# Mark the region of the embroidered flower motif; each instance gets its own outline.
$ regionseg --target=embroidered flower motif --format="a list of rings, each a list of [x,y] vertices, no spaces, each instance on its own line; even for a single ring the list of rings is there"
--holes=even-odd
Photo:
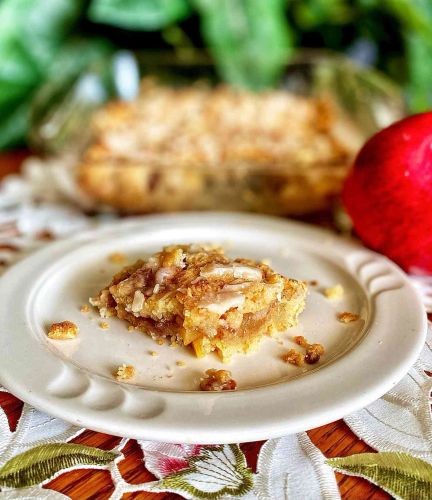
[[[202,445],[173,444],[167,443],[161,443],[150,441],[138,441],[143,451],[146,468],[158,478],[162,478],[166,476],[177,472],[188,467],[188,459],[199,454],[202,448]]]
[[[187,459],[187,466],[155,483],[148,491],[174,491],[188,498],[219,499],[225,495],[242,496],[253,489],[253,474],[247,466],[245,457],[238,445],[207,446],[202,446],[198,455],[192,456]]]

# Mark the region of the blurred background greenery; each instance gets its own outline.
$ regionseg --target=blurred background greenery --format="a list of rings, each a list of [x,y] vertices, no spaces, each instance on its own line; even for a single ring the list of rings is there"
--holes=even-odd
[[[0,0],[0,150],[15,147],[25,143],[30,106],[36,92],[45,82],[59,79],[69,74],[77,74],[89,65],[106,59],[118,48],[151,51],[171,51],[178,59],[186,62],[194,58],[197,51],[207,50],[222,78],[233,84],[254,89],[261,89],[274,84],[282,74],[284,66],[298,47],[324,48],[344,53],[362,65],[375,66],[386,73],[404,88],[410,112],[426,111],[432,100],[432,0]]]

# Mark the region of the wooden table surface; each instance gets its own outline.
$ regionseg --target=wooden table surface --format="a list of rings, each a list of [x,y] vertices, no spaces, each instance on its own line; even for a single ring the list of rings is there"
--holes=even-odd
[[[78,470],[62,474],[47,485],[50,488],[58,491],[76,500],[98,499],[99,500],[108,499],[113,490],[108,471],[88,470]],[[313,443],[329,458],[373,451],[367,444],[357,438],[343,421],[341,420],[307,431]],[[365,480],[336,473],[341,495],[344,500],[370,500],[387,499],[392,498],[380,489]],[[125,458],[120,465],[121,473],[127,481],[133,484],[141,483],[155,479],[153,475],[145,469],[142,459],[142,453],[137,443],[131,440],[124,451]],[[119,438],[92,431],[86,431],[73,441],[74,442],[109,450],[119,442]],[[26,156],[26,151],[0,154],[0,179],[9,173],[18,172],[21,162]],[[4,393],[0,393],[0,405],[5,409],[11,428],[14,429],[21,411],[22,403],[14,396]],[[124,495],[123,499],[157,500],[170,500],[182,498],[175,494],[165,493],[158,494],[141,492]],[[241,444],[250,466],[254,471],[256,466],[257,454],[263,442]]]

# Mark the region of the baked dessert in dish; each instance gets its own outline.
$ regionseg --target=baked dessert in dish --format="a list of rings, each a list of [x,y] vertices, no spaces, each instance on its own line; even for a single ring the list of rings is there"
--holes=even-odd
[[[189,245],[172,245],[144,260],[140,260],[122,270],[114,276],[110,284],[95,297],[90,299],[91,304],[97,307],[102,317],[116,316],[127,321],[136,328],[152,336],[154,340],[166,339],[184,346],[191,346],[199,358],[215,351],[223,361],[228,361],[234,353],[246,353],[256,348],[264,335],[273,335],[297,324],[298,317],[304,308],[307,289],[305,282],[288,279],[273,271],[268,265],[244,258],[229,259],[221,248],[211,246]]]
[[[182,87],[168,87],[148,79],[143,81],[140,96],[132,102],[110,102],[96,114],[92,124],[93,136],[77,167],[78,183],[84,193],[99,204],[110,206],[124,213],[221,208],[283,214],[301,214],[327,208],[339,193],[355,152],[361,143],[361,137],[328,99],[297,96],[282,89],[256,93],[223,85],[216,86],[194,85]]]

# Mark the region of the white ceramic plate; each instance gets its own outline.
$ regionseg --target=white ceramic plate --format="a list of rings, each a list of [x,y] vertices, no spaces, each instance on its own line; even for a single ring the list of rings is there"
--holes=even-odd
[[[21,399],[44,411],[80,426],[117,435],[173,442],[202,443],[229,443],[264,439],[304,430],[332,421],[366,405],[381,396],[400,380],[418,356],[425,338],[426,317],[420,298],[405,276],[394,264],[348,240],[335,237],[326,231],[280,219],[248,215],[206,214],[155,216],[117,223],[105,229],[86,233],[72,239],[52,244],[11,268],[0,280],[0,382]],[[176,242],[216,242],[225,246],[230,255],[270,259],[273,267],[284,275],[304,280],[318,280],[319,286],[312,287],[299,326],[282,334],[278,339],[265,339],[258,353],[237,357],[228,366],[222,365],[215,355],[197,360],[187,348],[157,344],[143,333],[127,331],[126,324],[117,319],[109,319],[109,330],[101,330],[96,312],[82,314],[79,307],[106,284],[119,266],[109,262],[107,255],[123,251],[131,261],[160,249],[163,245]],[[324,345],[326,352],[319,364],[300,368],[284,363],[280,356],[295,345],[291,339],[298,334]],[[204,393],[196,390],[201,374],[209,367],[230,369],[240,388],[236,392]],[[63,320],[72,320],[80,326],[77,340],[51,341],[45,337],[48,325]],[[138,377],[131,384],[115,382],[111,374],[113,369],[123,363],[135,365]],[[321,290],[337,283],[344,285],[345,293],[341,300],[328,300]],[[336,314],[343,311],[358,313],[362,318],[358,321],[344,325],[336,320]],[[177,366],[176,361],[185,361],[185,367]]]

